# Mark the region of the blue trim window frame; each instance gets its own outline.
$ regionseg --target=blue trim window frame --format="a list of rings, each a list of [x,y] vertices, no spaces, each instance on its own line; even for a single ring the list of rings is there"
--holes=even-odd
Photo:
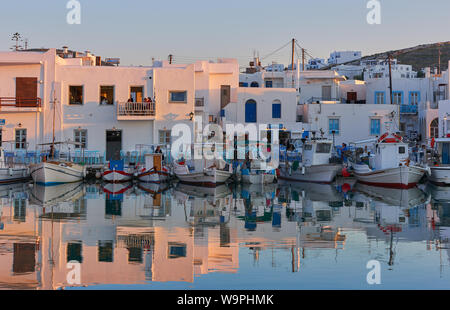
[[[370,121],[370,135],[374,135],[376,136],[380,135],[381,131],[381,120],[378,118],[371,118]]]
[[[266,80],[265,83],[265,87],[268,88],[272,88],[273,86],[273,81],[271,80]]]
[[[272,104],[272,118],[275,119],[280,119],[281,117],[281,104],[282,103],[276,102]]]
[[[392,94],[392,104],[398,104],[403,105],[404,103],[404,92],[402,91],[393,91]]]
[[[338,118],[329,118],[329,135],[330,135],[334,134],[332,133],[333,129],[335,131],[335,135],[339,135],[340,133],[340,119]]]
[[[419,103],[421,99],[421,95],[420,91],[410,91],[409,94],[409,105],[413,105],[417,106]]]
[[[384,91],[375,91],[374,96],[374,103],[377,104],[386,104],[386,92]]]
[[[187,91],[169,91],[169,102],[172,103],[187,103]]]

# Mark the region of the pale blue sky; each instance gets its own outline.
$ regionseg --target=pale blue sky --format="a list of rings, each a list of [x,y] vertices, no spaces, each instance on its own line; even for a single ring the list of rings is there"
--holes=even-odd
[[[145,0],[81,0],[81,25],[70,25],[66,23],[66,0],[0,0],[0,51],[8,50],[13,43],[9,38],[12,33],[18,32],[28,39],[31,47],[60,47],[64,45],[80,51],[88,50],[104,57],[121,57],[122,64],[149,65],[152,57],[166,59],[168,54],[173,53],[176,62],[188,62],[201,58],[234,57],[242,64],[247,63],[255,49],[263,57],[285,44],[293,37],[314,56],[326,58],[334,50],[361,50],[363,55],[427,43],[450,40],[450,0],[381,0],[382,25],[368,25],[366,21],[368,0],[226,0],[177,0],[167,1]],[[263,60],[263,65],[275,60],[287,64],[290,52],[287,48],[271,57]]]

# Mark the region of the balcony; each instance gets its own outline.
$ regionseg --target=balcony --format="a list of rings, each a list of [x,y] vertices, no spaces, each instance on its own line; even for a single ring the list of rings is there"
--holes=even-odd
[[[117,120],[154,120],[156,112],[155,106],[155,102],[119,102],[117,105]]]
[[[418,109],[417,105],[401,105],[400,108],[400,113],[403,114],[416,114],[418,113]]]
[[[27,98],[5,97],[0,97],[0,111],[3,112],[41,112],[41,98]]]
[[[205,106],[204,98],[195,98],[195,110],[198,111],[204,111],[204,104]]]

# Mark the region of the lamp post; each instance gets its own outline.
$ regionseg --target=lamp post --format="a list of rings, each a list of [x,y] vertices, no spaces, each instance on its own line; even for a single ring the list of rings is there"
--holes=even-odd
[[[444,121],[442,125],[443,129],[443,136],[445,139],[445,132],[447,120],[447,114],[446,114],[443,119]]]

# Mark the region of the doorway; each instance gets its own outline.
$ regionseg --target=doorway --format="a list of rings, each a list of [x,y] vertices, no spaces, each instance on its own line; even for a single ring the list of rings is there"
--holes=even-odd
[[[120,130],[107,130],[106,133],[106,160],[119,160],[120,158],[120,152],[122,149],[122,131]]]
[[[143,102],[143,87],[141,86],[134,86],[130,87],[130,98],[133,98],[133,102]]]
[[[347,92],[347,103],[357,103],[357,93],[355,92]]]

